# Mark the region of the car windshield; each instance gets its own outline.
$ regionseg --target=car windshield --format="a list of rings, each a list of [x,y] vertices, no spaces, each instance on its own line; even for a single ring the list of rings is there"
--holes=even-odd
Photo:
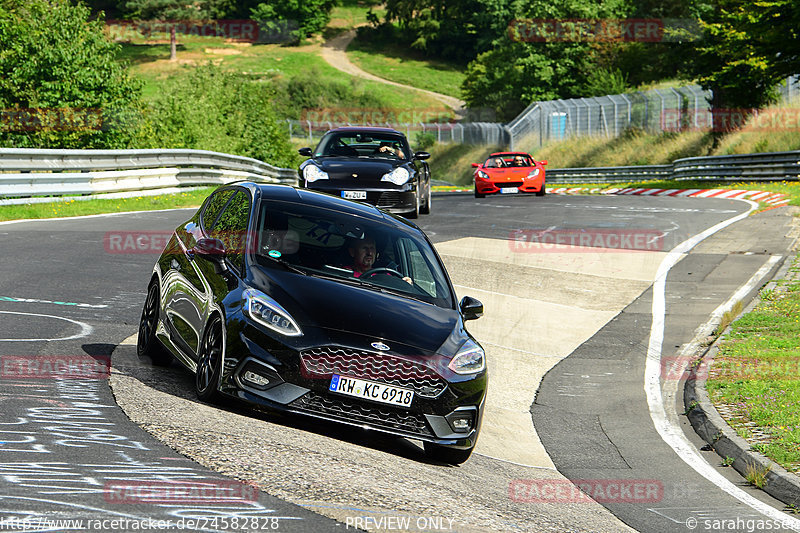
[[[484,166],[488,168],[503,168],[509,166],[507,161],[505,161],[503,157],[500,156],[491,157],[485,161]]]
[[[530,158],[526,155],[521,155],[517,154],[510,160],[509,166],[532,166]]]
[[[328,134],[321,140],[314,153],[316,157],[327,156],[360,157],[376,157],[394,159],[408,159],[410,152],[406,139],[401,135],[389,133],[359,132],[337,132]]]
[[[251,259],[264,268],[282,268],[315,276],[324,277],[343,283],[357,284],[370,289],[386,291],[427,302],[444,308],[453,308],[453,296],[442,266],[427,240],[416,232],[385,223],[332,210],[290,202],[268,201],[260,202],[259,213]]]

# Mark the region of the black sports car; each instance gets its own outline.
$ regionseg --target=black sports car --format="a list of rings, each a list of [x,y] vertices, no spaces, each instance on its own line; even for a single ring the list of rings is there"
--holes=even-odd
[[[464,321],[481,317],[484,305],[467,296],[459,304],[442,262],[424,233],[412,223],[371,206],[289,186],[235,183],[216,190],[191,219],[176,229],[154,268],[140,322],[137,351],[140,356],[149,356],[155,364],[169,364],[173,356],[196,374],[197,395],[208,402],[225,394],[260,406],[330,420],[423,441],[427,453],[438,460],[457,464],[469,458],[479,433],[487,383],[485,352],[464,327]]]
[[[328,131],[314,150],[302,148],[299,153],[310,158],[300,165],[299,185],[349,199],[367,202],[394,213],[402,214],[408,218],[416,218],[419,213],[428,214],[431,209],[431,188],[429,167],[425,161],[431,155],[426,152],[412,153],[405,135],[390,128],[343,127]]]

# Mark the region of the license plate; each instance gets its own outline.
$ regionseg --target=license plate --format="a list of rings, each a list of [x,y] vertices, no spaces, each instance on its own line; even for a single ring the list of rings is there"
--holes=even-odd
[[[514,187],[501,187],[500,190],[501,194],[512,194],[517,193],[519,192],[518,188]]]
[[[346,199],[357,200],[367,200],[367,195],[366,191],[342,191],[342,197]]]
[[[341,394],[382,403],[407,407],[411,405],[414,395],[414,391],[384,384],[355,378],[337,375],[333,374],[329,389],[331,391]]]

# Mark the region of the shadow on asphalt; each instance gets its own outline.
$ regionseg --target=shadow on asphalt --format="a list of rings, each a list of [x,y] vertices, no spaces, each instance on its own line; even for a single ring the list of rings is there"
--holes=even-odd
[[[116,346],[108,345],[84,345],[84,350],[91,355],[102,355],[100,347],[111,346],[113,353],[112,364],[115,370],[124,375],[137,380],[143,385],[158,392],[200,405],[211,405],[216,409],[311,433],[356,445],[381,451],[422,463],[453,468],[457,466],[431,460],[426,456],[421,444],[409,439],[390,436],[364,428],[348,426],[314,418],[281,413],[262,408],[254,407],[237,399],[227,397],[215,404],[209,404],[199,400],[195,392],[194,375],[173,359],[169,366],[156,366],[148,359],[139,359],[136,354],[136,347],[125,345]]]

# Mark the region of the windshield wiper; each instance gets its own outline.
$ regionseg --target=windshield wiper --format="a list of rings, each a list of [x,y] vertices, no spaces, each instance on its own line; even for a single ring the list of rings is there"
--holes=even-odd
[[[283,266],[286,270],[301,274],[302,275],[308,275],[307,271],[296,266],[282,259],[266,255],[259,254],[258,257],[260,258],[267,259],[276,264]]]

